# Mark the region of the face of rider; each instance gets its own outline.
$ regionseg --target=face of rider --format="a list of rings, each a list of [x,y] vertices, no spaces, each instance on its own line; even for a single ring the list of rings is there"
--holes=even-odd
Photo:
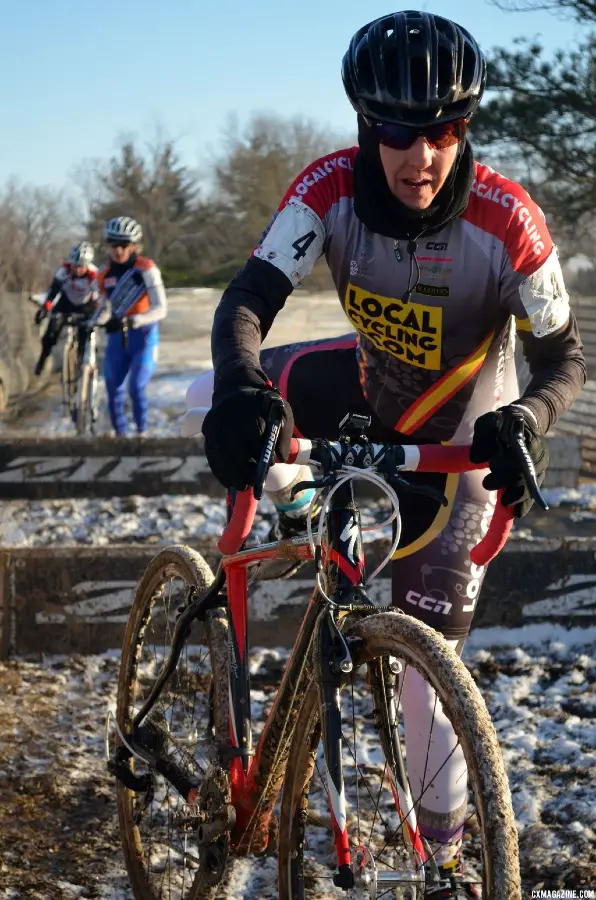
[[[443,149],[434,149],[423,136],[419,135],[411,147],[405,150],[399,150],[379,143],[380,157],[389,188],[396,198],[412,210],[424,210],[430,206],[446,180],[456,160],[458,148],[458,142]]]
[[[83,277],[86,273],[88,268],[86,265],[81,265],[74,267],[73,272],[74,276],[78,278],[79,278]]]
[[[113,262],[120,264],[126,263],[136,250],[136,244],[128,243],[124,246],[120,244],[114,244],[110,243],[108,246],[109,255]]]

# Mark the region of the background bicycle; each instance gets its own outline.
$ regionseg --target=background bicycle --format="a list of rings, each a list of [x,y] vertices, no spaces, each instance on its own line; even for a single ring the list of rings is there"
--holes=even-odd
[[[318,540],[299,539],[235,553],[249,531],[255,498],[243,494],[219,546],[226,554],[214,580],[203,559],[187,548],[172,547],[156,556],[140,583],[126,633],[119,682],[117,724],[122,742],[110,765],[118,780],[118,805],[127,866],[136,898],[208,896],[224,876],[228,855],[279,849],[279,894],[284,898],[392,896],[419,900],[438,880],[438,871],[417,823],[416,811],[425,792],[434,789],[445,763],[429,750],[422,784],[409,776],[399,709],[403,687],[409,677],[437,690],[436,723],[445,715],[454,727],[458,742],[446,752],[463,754],[470,778],[468,870],[457,879],[474,896],[494,899],[520,897],[517,843],[510,796],[496,738],[483,701],[463,664],[437,633],[401,612],[376,610],[366,596],[360,525],[350,482],[356,474],[405,486],[397,470],[460,471],[471,468],[465,448],[407,448],[351,443],[347,432],[340,444],[304,442],[303,457],[320,462],[329,495]],[[318,582],[279,691],[255,751],[251,740],[246,605],[247,567],[265,558],[286,557],[321,560]],[[511,524],[506,509],[500,505],[484,543],[473,552],[478,565],[497,553]],[[273,808],[284,783],[278,835]],[[387,488],[398,520],[397,497]]]

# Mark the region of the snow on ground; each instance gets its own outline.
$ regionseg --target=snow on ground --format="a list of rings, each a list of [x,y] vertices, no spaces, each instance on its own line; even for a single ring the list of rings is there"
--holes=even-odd
[[[32,501],[5,501],[0,507],[0,545],[9,546],[105,545],[115,543],[150,543],[164,545],[172,543],[190,542],[198,536],[221,535],[225,522],[225,500],[199,494],[189,496],[164,495],[148,498],[137,496],[103,499],[79,499]],[[253,531],[256,540],[265,540],[275,516],[273,505],[265,496],[260,503]],[[387,506],[380,503],[361,508],[363,526],[387,519]],[[376,538],[381,532],[364,532],[364,540]]]
[[[120,851],[113,785],[103,766],[105,711],[114,705],[119,653],[115,651],[89,657],[45,657],[37,661],[19,659],[0,665],[0,690],[4,699],[0,727],[0,900],[133,900]],[[519,832],[525,895],[538,888],[595,888],[596,859],[596,658],[593,629],[568,632],[548,625],[510,631],[490,629],[473,632],[464,656],[486,699],[498,733],[508,769]],[[234,862],[227,882],[218,895],[223,900],[275,900],[276,861],[272,858]],[[286,657],[285,650],[254,650],[251,671],[259,677],[255,689],[255,713],[264,715]]]
[[[149,407],[147,437],[180,436],[179,421],[185,411],[185,393],[192,380],[203,370],[186,369],[182,371],[175,369],[160,369],[148,384],[147,393]],[[75,434],[73,425],[62,404],[58,387],[54,386],[51,394],[31,403],[26,415],[10,423],[10,425],[0,424],[0,434],[3,430],[12,437],[37,436],[43,435],[47,437],[71,436]],[[112,433],[107,410],[107,401],[104,381],[100,378],[98,384],[98,400],[99,418],[96,424],[96,433],[100,435]],[[127,395],[127,413],[129,418],[131,435],[135,433],[130,406],[130,400]]]
[[[200,536],[221,534],[225,521],[224,500],[197,493],[193,495],[162,495],[154,497],[93,498],[32,501],[4,501],[0,508],[0,546],[52,546],[68,544],[103,545],[114,543],[132,543],[141,542],[159,544],[190,541]],[[572,507],[573,511],[566,511],[566,517],[573,522],[581,521],[582,516],[593,516],[592,509],[596,509],[596,485],[582,485],[577,491],[548,489],[545,493],[551,507]],[[361,502],[360,508],[364,526],[387,519],[388,502],[383,498]],[[254,530],[256,540],[265,540],[275,514],[272,505],[265,496],[259,505]],[[538,540],[524,520],[514,527],[512,538],[522,540]],[[384,534],[388,538],[390,531],[364,532],[364,540],[373,540]]]

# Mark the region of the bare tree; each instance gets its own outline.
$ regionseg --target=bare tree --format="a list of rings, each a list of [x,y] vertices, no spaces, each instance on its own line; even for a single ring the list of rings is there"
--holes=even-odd
[[[231,239],[227,244],[227,258],[221,270],[222,275],[229,276],[242,265],[294,179],[307,165],[328,152],[349,145],[352,141],[341,138],[311,121],[298,118],[287,119],[270,115],[255,115],[241,131],[235,119],[230,120],[224,136],[224,152],[215,165],[215,192],[219,213],[219,225]]]
[[[541,10],[557,13],[568,14],[572,17],[577,19],[584,24],[588,21],[596,22],[596,0],[491,0],[497,7],[505,11],[520,12],[527,12]]]
[[[334,135],[312,122],[298,118],[286,119],[269,115],[256,115],[249,122],[243,132],[239,131],[237,123],[232,119],[229,123],[224,139],[225,156],[219,160],[215,168],[216,185],[222,201],[234,215],[243,219],[245,236],[251,246],[256,241],[292,181],[305,166],[324,154],[345,145]]]
[[[194,174],[180,162],[174,141],[166,138],[158,131],[143,149],[133,137],[122,137],[116,154],[107,165],[95,162],[79,171],[78,182],[83,188],[91,207],[89,230],[91,239],[100,242],[104,221],[116,215],[128,215],[138,219],[143,228],[144,236],[143,244],[148,255],[155,258],[160,263],[174,252],[181,235],[188,231],[194,217],[198,188]]]
[[[0,289],[14,292],[39,289],[47,286],[69,243],[74,237],[70,227],[72,211],[59,193],[48,189],[22,185],[15,181],[10,181],[0,194]]]

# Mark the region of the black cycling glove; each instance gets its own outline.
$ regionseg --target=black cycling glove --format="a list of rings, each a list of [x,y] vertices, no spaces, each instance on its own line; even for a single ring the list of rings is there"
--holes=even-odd
[[[105,330],[109,333],[115,333],[121,331],[123,326],[122,321],[119,317],[112,315],[105,325]]]
[[[39,326],[48,314],[48,310],[43,305],[35,312],[35,324]]]
[[[279,401],[279,393],[271,388],[244,387],[234,388],[221,395],[204,419],[202,430],[205,440],[205,453],[212,472],[224,487],[242,490],[254,483],[256,467],[263,453],[267,417],[272,400]],[[277,460],[282,462],[288,459],[294,422],[291,407],[284,401],[284,420],[278,437],[275,454]]]
[[[488,462],[490,473],[483,479],[483,486],[490,491],[505,489],[502,498],[503,506],[515,506],[515,516],[521,518],[528,513],[534,502],[530,495],[517,455],[512,448],[513,436],[521,426],[523,430],[524,441],[535,468],[538,485],[543,483],[549,461],[548,446],[538,433],[532,416],[520,406],[514,404],[483,415],[475,421],[474,434],[470,454],[471,461],[475,463]]]

